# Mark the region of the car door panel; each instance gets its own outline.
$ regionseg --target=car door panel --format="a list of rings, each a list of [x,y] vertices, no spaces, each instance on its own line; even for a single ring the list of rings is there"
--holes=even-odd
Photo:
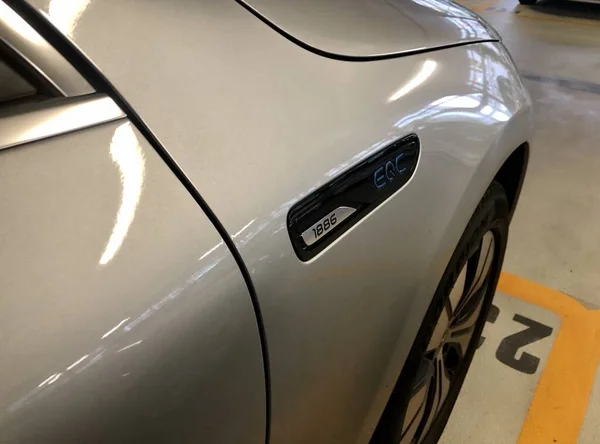
[[[0,264],[0,342],[0,443],[143,442],[265,443],[266,406],[263,365],[256,321],[248,291],[235,260],[210,221],[172,172],[126,118],[0,151],[0,201],[2,205]],[[37,131],[56,128],[67,115],[63,112],[38,122]],[[20,129],[13,137],[27,136],[25,126],[12,126]],[[29,134],[35,134],[36,126],[29,127]]]

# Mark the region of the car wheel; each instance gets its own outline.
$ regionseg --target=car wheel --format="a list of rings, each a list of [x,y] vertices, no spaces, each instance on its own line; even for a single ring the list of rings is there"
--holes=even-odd
[[[519,3],[525,5],[533,5],[538,1],[536,0],[519,0]]]
[[[372,443],[432,444],[437,442],[443,431],[459,393],[481,336],[484,324],[495,292],[506,247],[509,219],[509,207],[505,191],[500,184],[493,182],[484,195],[466,228],[440,282],[386,409],[372,439]]]

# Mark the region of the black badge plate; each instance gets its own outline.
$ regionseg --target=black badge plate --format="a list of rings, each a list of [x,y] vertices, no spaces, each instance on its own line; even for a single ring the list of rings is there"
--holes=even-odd
[[[420,152],[419,138],[413,134],[396,141],[343,173],[296,204],[290,209],[287,220],[290,237],[295,251],[302,261],[308,261],[357,222],[407,183],[414,173]]]

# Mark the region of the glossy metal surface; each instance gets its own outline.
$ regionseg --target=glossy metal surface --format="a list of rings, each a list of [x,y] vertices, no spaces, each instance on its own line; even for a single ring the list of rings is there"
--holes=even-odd
[[[305,0],[299,2],[295,0],[239,0],[283,32],[311,47],[334,56],[353,57],[377,57],[395,54],[400,54],[459,43],[466,43],[494,39],[499,40],[498,34],[475,14],[461,6],[445,0]]]
[[[371,63],[350,63],[318,56],[285,39],[235,2],[171,0],[146,2],[143,6],[132,0],[90,1],[73,31],[74,41],[90,57],[145,120],[222,221],[241,252],[254,281],[266,329],[270,359],[272,408],[271,439],[272,444],[359,442],[367,443],[396,381],[435,288],[467,222],[488,185],[509,154],[530,137],[530,100],[504,47],[498,43],[479,44]],[[313,261],[303,263],[296,257],[286,229],[287,212],[293,204],[392,141],[415,132],[422,142],[418,169],[408,185],[338,239]],[[36,0],[31,3],[48,12],[47,1]]]
[[[0,117],[0,150],[9,148],[38,140],[105,123],[124,118],[124,114],[116,104],[107,96],[98,94],[69,100],[59,100],[51,103],[32,105],[28,111],[14,114],[9,111]]]
[[[3,208],[0,229],[1,304],[0,317],[0,443],[151,443],[155,442],[264,443],[265,415],[265,389],[259,337],[250,298],[235,261],[208,219],[151,147],[127,121],[119,121],[0,152],[0,186]]]
[[[52,85],[65,96],[74,96],[94,93],[93,89],[89,84],[69,62],[25,21],[1,0],[0,2],[0,39],[30,64]]]

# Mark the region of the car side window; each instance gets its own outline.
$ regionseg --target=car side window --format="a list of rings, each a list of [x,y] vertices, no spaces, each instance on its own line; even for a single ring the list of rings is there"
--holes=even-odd
[[[33,96],[37,95],[37,89],[6,62],[0,59],[0,105],[4,105],[11,102]]]
[[[69,98],[95,94],[95,90],[70,62],[35,29],[4,1],[0,0],[0,113],[2,117],[16,113],[22,113],[35,110],[36,106],[31,107],[30,104],[55,98]]]
[[[37,103],[53,98],[64,97],[58,89],[28,59],[23,57],[17,50],[13,50],[12,45],[4,41],[0,33],[0,117],[30,111],[36,109]]]
[[[96,91],[73,65],[35,29],[4,2],[0,0],[0,151],[107,122],[123,118],[124,114],[111,98]]]

